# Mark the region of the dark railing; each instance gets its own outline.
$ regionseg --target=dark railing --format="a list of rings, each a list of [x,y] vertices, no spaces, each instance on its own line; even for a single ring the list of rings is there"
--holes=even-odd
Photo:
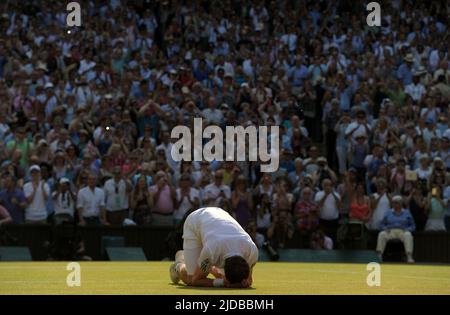
[[[168,256],[168,251],[166,247],[166,238],[173,229],[166,227],[151,227],[129,226],[125,227],[119,226],[116,227],[112,226],[88,226],[84,227],[79,227],[78,230],[84,242],[86,255],[90,256],[94,260],[106,260],[102,249],[102,236],[121,236],[125,238],[125,246],[142,247],[148,260],[160,260]],[[4,230],[18,242],[14,245],[29,247],[33,260],[46,260],[48,256],[48,245],[52,240],[53,230],[51,225],[10,225]]]
[[[102,236],[120,236],[125,238],[125,246],[142,247],[148,260],[160,260],[171,255],[171,250],[168,246],[166,239],[174,229],[167,227],[116,226],[89,226],[85,227],[79,227],[78,230],[85,244],[86,254],[96,260],[105,260],[106,258],[102,250]],[[444,263],[450,263],[450,232],[416,232],[414,235],[414,256],[417,262]],[[53,229],[51,225],[10,225],[5,228],[6,232],[17,240],[16,245],[29,247],[33,260],[47,260],[47,251],[45,244],[51,241]],[[368,249],[375,249],[376,239],[376,234],[371,233],[370,237],[372,241],[368,243]],[[295,238],[286,245],[293,248],[301,247],[299,239]]]

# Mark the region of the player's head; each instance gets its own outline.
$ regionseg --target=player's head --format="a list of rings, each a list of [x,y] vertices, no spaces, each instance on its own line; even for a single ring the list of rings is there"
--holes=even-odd
[[[226,259],[224,268],[225,274],[226,279],[231,283],[229,284],[241,283],[245,279],[249,278],[250,269],[249,265],[243,257],[239,256],[233,256]]]

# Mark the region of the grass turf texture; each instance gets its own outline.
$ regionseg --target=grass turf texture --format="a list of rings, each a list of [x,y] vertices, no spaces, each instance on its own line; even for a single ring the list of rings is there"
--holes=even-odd
[[[381,287],[369,287],[366,283],[366,279],[369,273],[364,264],[293,263],[257,263],[254,272],[254,283],[252,289],[194,288],[170,284],[168,271],[170,262],[87,262],[81,263],[81,287],[68,287],[65,282],[70,271],[66,270],[67,262],[0,262],[0,294],[171,294],[178,295],[187,294],[191,295],[196,294],[312,294],[450,294],[450,267],[438,265],[434,266],[426,265],[381,264]]]

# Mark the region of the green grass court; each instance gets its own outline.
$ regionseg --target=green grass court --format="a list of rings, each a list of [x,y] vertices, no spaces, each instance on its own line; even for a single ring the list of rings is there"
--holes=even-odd
[[[365,264],[296,263],[277,263],[263,262],[256,265],[254,272],[254,281],[253,288],[242,290],[206,288],[200,289],[171,284],[169,279],[168,270],[170,262],[87,262],[81,263],[81,287],[67,287],[66,279],[70,271],[66,270],[67,262],[0,262],[0,294],[162,294],[187,295],[210,294],[303,294],[450,294],[450,266],[445,266],[390,264],[381,264],[381,287],[369,287],[366,282],[368,274]]]

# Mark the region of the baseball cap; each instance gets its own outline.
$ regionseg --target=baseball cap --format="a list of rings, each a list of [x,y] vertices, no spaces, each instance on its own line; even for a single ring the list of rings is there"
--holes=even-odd
[[[243,87],[241,88],[245,87],[249,87],[249,84],[245,82],[241,84],[240,87]]]
[[[40,167],[37,165],[32,165],[29,170],[30,172],[30,173],[34,171],[40,172]]]
[[[402,196],[398,195],[397,195],[393,197],[392,200],[394,202],[401,203],[403,199]]]
[[[45,139],[41,139],[40,141],[39,139],[38,146],[47,145],[48,145],[47,141]]]
[[[68,179],[64,177],[63,177],[59,180],[59,184],[61,184],[70,183],[69,179]]]

